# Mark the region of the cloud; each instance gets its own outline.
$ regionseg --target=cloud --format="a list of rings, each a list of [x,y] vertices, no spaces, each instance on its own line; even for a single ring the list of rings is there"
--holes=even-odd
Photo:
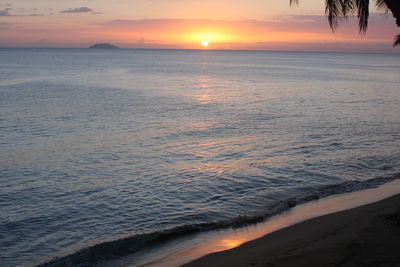
[[[47,43],[48,41],[48,39],[44,38],[42,38],[38,40],[38,43],[43,44],[43,43]]]
[[[49,39],[46,38],[42,38],[38,40],[36,44],[37,47],[46,47],[52,44],[51,43],[49,40]]]
[[[96,14],[99,12],[94,12],[94,10],[88,7],[81,7],[77,8],[70,8],[62,11],[59,13],[92,13]]]
[[[266,20],[212,20],[190,19],[153,19],[131,20],[115,20],[106,22],[99,25],[115,31],[124,32],[128,31],[135,32],[154,32],[178,30],[187,28],[192,30],[211,29],[215,31],[221,30],[246,35],[253,33],[259,34],[260,33],[267,34],[273,32],[298,32],[321,33],[328,34],[334,36],[345,34],[351,37],[363,37],[358,35],[358,22],[356,18],[352,17],[342,23],[336,33],[336,35],[333,35],[325,16],[311,15],[294,15],[290,16],[282,16],[276,17]],[[395,21],[389,16],[378,14],[370,14],[368,34],[390,37],[395,29]]]
[[[37,11],[40,9],[36,8],[17,8],[17,10],[21,12],[26,12]]]
[[[42,14],[11,14],[11,12],[12,8],[6,8],[2,10],[0,10],[0,17],[28,17],[45,16]],[[20,11],[28,11],[25,9],[17,9]],[[35,8],[29,10],[35,11],[39,10]]]
[[[154,19],[132,20],[117,20],[106,22],[102,24],[97,24],[103,31],[122,36],[139,38],[140,37],[146,40],[145,44],[139,43],[135,46],[148,47],[147,40],[160,39],[154,46],[165,47],[168,43],[180,48],[187,44],[193,43],[195,48],[198,39],[205,38],[210,39],[215,49],[279,49],[296,50],[297,48],[303,50],[311,49],[324,50],[345,50],[342,46],[346,43],[353,43],[348,47],[356,51],[357,46],[366,50],[371,50],[381,44],[391,50],[392,38],[397,32],[395,23],[391,17],[371,13],[368,32],[364,35],[359,35],[357,18],[349,18],[347,22],[343,23],[334,34],[331,30],[325,16],[310,16],[304,15],[275,17],[268,20],[201,20],[179,19]],[[122,38],[117,41],[121,43],[126,40]],[[367,43],[374,44],[369,47]]]
[[[12,8],[6,8],[2,10],[0,10],[0,17],[3,17],[12,16],[10,13],[11,9]]]
[[[15,46],[74,47],[86,47],[90,44],[101,42],[111,42],[127,48],[199,48],[199,42],[203,37],[209,39],[213,49],[247,49],[266,50],[341,51],[371,51],[400,52],[392,48],[392,39],[398,32],[394,19],[388,15],[371,14],[368,32],[364,35],[358,35],[358,18],[350,18],[342,23],[336,32],[333,34],[324,16],[284,16],[274,17],[267,20],[226,20],[172,19],[117,20],[100,23],[89,23],[82,26],[65,25],[61,23],[48,24],[36,23],[7,22],[0,22],[0,46]],[[52,42],[41,41],[37,41],[43,38],[48,38]]]

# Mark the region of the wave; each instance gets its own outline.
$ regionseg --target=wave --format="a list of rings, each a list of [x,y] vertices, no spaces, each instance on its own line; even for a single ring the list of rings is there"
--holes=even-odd
[[[307,187],[299,188],[299,195],[280,201],[268,205],[264,211],[258,214],[250,216],[246,215],[241,215],[231,219],[214,222],[185,225],[161,231],[137,235],[98,244],[80,250],[72,254],[66,256],[58,257],[46,262],[35,266],[36,267],[81,267],[92,266],[101,261],[108,260],[128,255],[137,252],[138,250],[186,235],[207,231],[228,228],[237,228],[261,222],[273,216],[286,211],[295,206],[324,197],[342,193],[359,191],[379,186],[383,184],[400,178],[400,173],[393,176],[377,178],[364,181],[347,181],[341,183],[311,188]]]

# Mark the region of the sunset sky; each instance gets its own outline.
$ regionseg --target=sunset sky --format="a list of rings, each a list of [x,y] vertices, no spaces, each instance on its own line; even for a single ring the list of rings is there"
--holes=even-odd
[[[332,33],[324,16],[324,0],[302,0],[299,6],[289,6],[289,0],[276,1],[270,0],[115,0],[71,0],[67,1],[53,0],[0,0],[0,47],[86,47],[94,43],[107,42],[126,48],[176,48],[201,49],[201,40],[209,41],[208,49],[307,50],[350,51],[375,51],[400,52],[400,48],[392,48],[393,37],[399,33],[391,14],[378,14],[373,7],[367,35],[358,35],[357,20],[351,19],[347,22],[343,22],[337,32]]]

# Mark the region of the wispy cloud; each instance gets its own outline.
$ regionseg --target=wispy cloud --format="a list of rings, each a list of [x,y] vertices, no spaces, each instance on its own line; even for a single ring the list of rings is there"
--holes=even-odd
[[[301,50],[342,51],[378,51],[397,52],[392,47],[392,38],[398,31],[392,16],[371,14],[368,32],[364,35],[358,35],[358,22],[356,18],[350,18],[333,34],[324,16],[279,16],[266,20],[233,20],[169,19],[117,20],[100,23],[87,23],[83,27],[78,24],[44,23],[39,20],[34,23],[4,19],[4,22],[0,22],[0,46],[38,46],[38,40],[45,38],[51,40],[51,43],[42,41],[40,45],[44,46],[65,47],[86,47],[91,44],[101,42],[115,43],[121,47],[144,48],[198,48],[200,39],[208,39],[213,49]]]
[[[96,12],[92,9],[88,7],[80,7],[78,8],[70,8],[62,11],[59,13],[66,13],[70,14],[77,13],[88,13],[99,14],[99,12]]]
[[[113,31],[126,32],[126,31],[135,32],[151,32],[170,31],[186,29],[193,30],[211,29],[215,31],[222,30],[241,35],[248,36],[252,34],[256,34],[256,36],[262,37],[274,32],[288,33],[299,32],[305,32],[331,35],[333,38],[345,35],[352,38],[361,38],[364,36],[358,34],[357,19],[351,17],[337,30],[336,34],[333,34],[328,24],[325,16],[311,15],[292,15],[290,16],[282,16],[276,17],[266,20],[212,20],[168,19],[153,19],[131,20],[115,20],[106,22],[100,25]],[[370,14],[370,23],[367,35],[382,38],[390,36],[396,28],[394,20],[389,16],[378,14]]]
[[[35,12],[40,10],[37,8],[17,8],[16,10],[20,12],[30,12],[34,11]]]
[[[45,16],[42,14],[13,14],[10,12],[14,9],[10,8],[6,8],[2,10],[0,10],[0,17],[30,17],[41,16]],[[34,8],[29,10],[33,11],[37,11],[39,9]],[[20,11],[28,11],[25,9],[17,9]]]
[[[10,11],[13,9],[9,8],[4,8],[6,9],[0,10],[0,17],[5,17],[12,16],[10,13]]]

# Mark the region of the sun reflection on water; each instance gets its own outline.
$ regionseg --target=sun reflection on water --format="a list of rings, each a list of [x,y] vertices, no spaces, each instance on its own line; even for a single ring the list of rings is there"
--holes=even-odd
[[[242,244],[248,240],[241,238],[237,238],[239,239],[225,239],[221,240],[221,244],[220,244],[223,249],[229,249],[240,246]]]
[[[240,94],[235,88],[228,85],[232,82],[226,80],[219,79],[217,78],[213,78],[208,75],[202,75],[194,82],[192,90],[190,90],[188,96],[200,104],[207,104],[227,102],[235,102],[235,99],[238,100],[240,99]],[[208,67],[204,67],[205,69]]]

